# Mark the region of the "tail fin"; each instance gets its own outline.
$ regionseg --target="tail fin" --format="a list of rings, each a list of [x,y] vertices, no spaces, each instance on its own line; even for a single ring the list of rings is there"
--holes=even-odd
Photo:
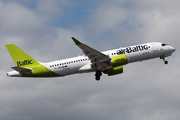
[[[11,56],[14,61],[14,62],[16,65],[16,66],[24,68],[36,65],[40,64],[39,63],[23,51],[15,45],[13,44],[7,44],[6,47],[9,52]]]

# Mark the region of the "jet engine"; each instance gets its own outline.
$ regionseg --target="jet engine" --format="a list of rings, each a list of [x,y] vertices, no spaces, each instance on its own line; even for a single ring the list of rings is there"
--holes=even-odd
[[[119,55],[111,58],[111,65],[114,67],[116,67],[124,65],[128,63],[127,57],[126,54],[121,54],[123,55]]]
[[[117,67],[110,69],[105,72],[105,74],[108,74],[108,76],[111,76],[123,73],[123,68],[124,67],[120,66],[118,67]]]
[[[103,72],[106,74],[108,74],[108,76],[110,76],[115,75],[123,73],[123,67],[122,66],[127,64],[128,62],[126,54],[121,54],[123,55],[119,55],[111,58],[109,62],[110,66],[111,64],[113,68],[112,68]]]

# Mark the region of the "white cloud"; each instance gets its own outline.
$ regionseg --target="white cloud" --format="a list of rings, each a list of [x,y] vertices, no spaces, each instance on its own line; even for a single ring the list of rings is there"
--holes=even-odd
[[[17,35],[15,36],[19,35],[23,36],[23,34],[29,35],[30,36],[37,33],[37,31],[42,31],[43,29],[43,27],[42,27],[44,23],[42,23],[36,15],[30,10],[22,6],[15,2],[10,3],[6,4],[5,5],[2,1],[1,4],[1,8],[0,6],[1,12],[0,20],[1,24],[1,32],[5,35],[12,35],[10,36]]]
[[[109,30],[113,30],[114,28],[118,27],[119,23],[120,24],[127,19],[128,16],[127,11],[125,8],[123,8],[117,4],[118,5],[112,4],[106,4],[97,9],[94,13],[95,13],[93,17],[93,22],[89,24],[92,24],[94,28],[92,29],[97,29],[97,31],[101,31],[101,32]]]

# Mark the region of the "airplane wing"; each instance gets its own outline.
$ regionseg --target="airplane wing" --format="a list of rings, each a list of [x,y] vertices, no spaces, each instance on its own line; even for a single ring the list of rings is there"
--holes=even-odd
[[[77,46],[81,49],[82,49],[83,53],[87,56],[88,56],[91,61],[92,64],[91,67],[99,67],[97,68],[103,70],[111,68],[112,66],[107,64],[110,59],[109,56],[106,55],[86,45],[80,42],[76,39],[73,37],[72,38],[73,40]]]
[[[19,67],[15,66],[16,67],[10,67],[13,69],[21,73],[24,73],[31,72],[31,70],[26,68]]]

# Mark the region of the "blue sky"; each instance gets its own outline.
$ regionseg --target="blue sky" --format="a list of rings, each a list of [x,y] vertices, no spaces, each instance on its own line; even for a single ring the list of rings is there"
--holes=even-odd
[[[77,0],[76,1],[70,0],[0,0],[0,52],[1,58],[0,67],[0,119],[3,120],[55,120],[59,119],[68,120],[90,120],[94,119],[103,120],[117,120],[121,119],[126,120],[143,120],[145,119],[152,120],[156,119],[161,120],[179,120],[180,116],[179,111],[180,98],[179,91],[179,80],[180,76],[179,71],[180,66],[179,61],[180,57],[178,53],[179,49],[180,14],[179,1],[175,0],[168,1],[160,0],[93,0],[89,1]],[[161,42],[169,44],[176,48],[176,52],[171,56],[166,59],[170,62],[166,67],[163,61],[159,59],[150,60],[139,63],[135,63],[123,66],[124,74],[109,77],[104,74],[99,82],[94,80],[94,73],[80,74],[58,78],[37,79],[29,78],[7,78],[6,73],[15,65],[4,45],[11,43],[15,44],[37,61],[46,62],[83,55],[83,52],[72,41],[71,37],[74,37],[95,49],[101,51],[143,43],[152,42]]]
[[[58,7],[59,4],[60,6],[59,9],[62,9],[64,13],[51,24],[57,27],[61,27],[66,29],[71,28],[74,26],[76,26],[82,22],[90,15],[91,15],[91,10],[92,10],[98,7],[98,6],[101,1],[102,0],[97,1],[97,0],[86,1],[82,0],[78,0],[72,1],[74,0],[68,0],[67,6],[66,7],[60,5],[62,2],[58,2],[58,4],[54,4],[55,7]],[[43,1],[33,1],[11,0],[5,0],[4,3],[16,2],[32,10],[40,9],[37,3],[39,2],[39,4],[43,4]],[[129,6],[127,2],[127,5],[125,2],[125,6]],[[58,15],[58,12],[57,13]]]
[[[70,10],[67,8],[66,8],[64,13],[59,20],[56,21],[54,25],[58,27],[67,28],[65,29],[71,28],[75,26],[79,25],[87,19],[87,17],[91,15],[91,10],[92,10],[98,6],[95,4],[99,4],[100,1],[92,0],[93,1],[88,1],[78,0],[80,1],[76,1],[74,2],[73,0],[73,4],[75,5],[69,6],[73,8],[70,8]]]

